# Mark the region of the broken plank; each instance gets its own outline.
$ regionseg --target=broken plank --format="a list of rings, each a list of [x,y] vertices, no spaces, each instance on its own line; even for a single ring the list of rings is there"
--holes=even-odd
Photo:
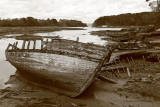
[[[103,81],[105,81],[116,84],[117,82],[104,76],[101,75],[97,77],[99,79]]]

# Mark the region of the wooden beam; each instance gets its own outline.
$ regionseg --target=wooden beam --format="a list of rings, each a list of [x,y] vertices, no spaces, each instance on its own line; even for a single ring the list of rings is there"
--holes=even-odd
[[[77,37],[76,41],[79,42],[79,37]]]
[[[16,42],[15,44],[15,41],[12,47],[12,49],[15,49]]]
[[[48,37],[46,43],[47,44],[49,40],[48,41]]]
[[[117,84],[117,82],[104,76],[100,75],[97,77],[97,78],[103,81],[106,81],[112,83]]]
[[[9,49],[11,45],[12,44],[8,44],[8,46],[6,50],[10,50]]]
[[[28,41],[28,44],[27,49],[29,49],[30,45],[30,41]]]
[[[105,71],[109,71],[119,69],[126,69],[128,67],[124,66],[116,66],[112,67],[106,67],[104,71],[105,73]],[[103,71],[102,70],[102,72],[103,72]]]
[[[43,39],[41,39],[41,51],[43,48]]]
[[[25,49],[26,40],[23,40],[22,49]]]
[[[18,44],[18,40],[15,45],[16,48]]]
[[[34,40],[33,48],[35,51],[36,45],[36,40]]]
[[[53,38],[51,41],[51,44],[53,44],[54,40]]]

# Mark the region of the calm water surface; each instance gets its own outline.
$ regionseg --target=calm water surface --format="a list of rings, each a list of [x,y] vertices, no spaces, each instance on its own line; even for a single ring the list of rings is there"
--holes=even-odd
[[[43,33],[36,33],[33,35],[46,36],[60,36],[62,38],[72,40],[76,40],[78,36],[80,42],[89,43],[87,42],[101,45],[106,45],[107,43],[107,41],[101,39],[99,36],[95,35],[90,35],[89,31],[90,33],[91,31],[108,30],[119,30],[122,28],[98,28],[86,27],[83,29],[87,29],[85,30],[65,30],[53,32]],[[18,40],[16,40],[12,38],[6,39],[7,38],[4,38],[0,39],[0,89],[2,89],[8,86],[3,83],[7,82],[11,75],[14,75],[15,71],[16,73],[16,68],[11,65],[11,64],[6,61],[5,54],[5,50],[10,42],[12,45],[13,43]],[[18,41],[18,46],[20,49],[22,45],[22,41]],[[22,34],[11,34],[9,35],[5,35],[8,36],[19,36]],[[38,41],[36,46],[39,46],[36,48],[40,48],[40,41]]]
[[[88,33],[92,31],[107,30],[119,30],[122,28],[97,28],[89,27],[85,27],[83,28],[87,30],[65,30],[53,32],[45,33],[37,33],[34,35],[47,36],[54,36],[52,35],[56,36],[60,36],[62,38],[72,40],[76,40],[77,38],[78,36],[79,38],[79,40],[80,42],[89,43],[87,42],[101,45],[106,45],[107,43],[107,41],[101,39],[99,36],[95,35],[90,35],[90,33]]]

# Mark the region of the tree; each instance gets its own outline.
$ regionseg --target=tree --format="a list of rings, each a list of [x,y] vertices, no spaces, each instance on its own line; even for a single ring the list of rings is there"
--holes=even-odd
[[[146,2],[149,2],[149,6],[150,6],[153,12],[160,12],[160,0],[155,0],[157,1],[153,0],[155,1],[146,0]]]
[[[51,19],[51,22],[52,26],[56,26],[58,23],[59,22],[55,19]]]
[[[27,26],[27,22],[26,18],[20,18],[19,21],[20,25],[18,26]]]

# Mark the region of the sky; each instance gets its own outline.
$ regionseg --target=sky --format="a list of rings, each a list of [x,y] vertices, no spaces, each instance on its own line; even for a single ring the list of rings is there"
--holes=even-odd
[[[145,0],[0,0],[0,15],[1,19],[6,18],[18,18],[32,16],[32,17],[40,19],[55,18],[58,20],[61,19],[73,19],[82,21],[86,23],[91,23],[96,19],[99,17],[103,16],[114,15],[125,13],[133,13],[142,12],[151,11],[151,10],[148,4],[150,3],[144,1],[147,1]]]

